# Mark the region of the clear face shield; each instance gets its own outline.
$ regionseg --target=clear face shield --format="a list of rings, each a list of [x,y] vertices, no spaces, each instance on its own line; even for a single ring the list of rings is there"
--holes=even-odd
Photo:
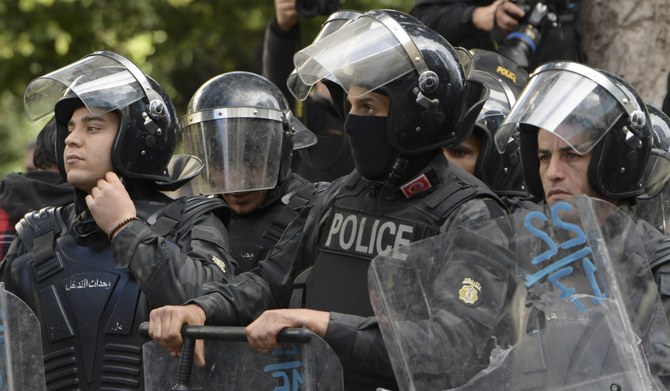
[[[66,95],[75,96],[80,99],[91,113],[99,115],[127,106],[147,96],[152,104],[161,105],[157,110],[163,110],[165,104],[159,94],[153,90],[144,74],[131,62],[118,54],[110,52],[96,52],[74,63],[33,80],[27,87],[24,96],[24,104],[27,117],[30,121],[35,122],[48,116],[53,112],[55,104]]]
[[[648,105],[649,112],[653,129],[653,146],[644,179],[645,193],[638,197],[635,212],[638,217],[647,221],[667,236],[670,232],[670,128],[667,116],[658,109]]]
[[[514,106],[500,127],[494,138],[499,151],[504,150],[520,124],[530,125],[549,131],[565,142],[577,153],[581,155],[589,153],[593,148],[622,116],[628,114],[633,120],[644,117],[624,91],[604,75],[590,68],[574,63],[550,63],[536,70]]]
[[[359,17],[363,13],[356,11],[344,10],[333,13],[325,22],[313,42],[314,44],[327,36],[340,29],[344,25]],[[313,87],[313,84],[307,84],[303,83],[302,79],[298,76],[298,72],[294,69],[288,77],[287,80],[287,86],[296,99],[303,101],[307,98]]]
[[[190,114],[181,119],[184,151],[201,159],[205,166],[203,172],[193,180],[193,191],[197,194],[219,194],[270,189],[276,186],[280,172],[283,132],[284,114],[276,110],[248,107],[230,107],[214,109]]]
[[[649,111],[654,136],[653,146],[647,167],[646,176],[644,180],[646,190],[644,197],[648,198],[656,196],[663,190],[668,187],[667,184],[670,179],[670,125],[667,121],[667,117],[662,113],[658,113],[650,107]]]
[[[474,70],[473,79],[480,81],[488,87],[489,91],[489,95],[476,120],[476,125],[488,130],[490,134],[494,135],[497,131],[506,115],[510,112],[511,106],[515,103],[516,99],[514,93],[510,87],[504,83],[498,81],[491,73]]]
[[[416,69],[427,68],[420,53],[403,28],[391,17],[384,13],[371,14],[366,13],[316,42],[296,53],[294,57],[295,70],[303,88],[312,86],[323,79],[328,79],[340,85],[347,93],[352,85],[363,87],[356,96],[361,96],[382,86]],[[300,91],[291,90],[296,97],[302,96]],[[418,60],[416,66],[410,59],[410,55]]]

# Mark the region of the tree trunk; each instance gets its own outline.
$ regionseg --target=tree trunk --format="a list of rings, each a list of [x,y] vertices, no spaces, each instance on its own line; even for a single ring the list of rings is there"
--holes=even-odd
[[[585,34],[584,43],[588,58],[587,64],[592,67],[606,70],[619,76],[628,82],[641,96],[644,101],[660,108],[668,89],[667,79],[670,68],[670,53],[668,46],[670,39],[670,7],[667,0],[583,0],[581,12]]]

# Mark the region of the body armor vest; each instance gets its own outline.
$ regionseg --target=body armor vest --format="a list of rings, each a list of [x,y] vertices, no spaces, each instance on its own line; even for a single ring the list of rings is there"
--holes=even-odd
[[[449,171],[446,178],[440,178],[440,184],[424,194],[407,199],[401,195],[395,199],[381,200],[373,195],[360,176],[354,175],[345,182],[331,202],[327,217],[322,225],[317,257],[305,285],[305,303],[307,308],[351,314],[365,317],[374,315],[369,299],[367,284],[367,274],[370,260],[379,254],[438,233],[441,226],[454,209],[470,199],[486,197],[498,200],[497,196],[484,187],[468,183]]]
[[[141,345],[149,340],[139,335],[139,323],[148,320],[149,308],[136,280],[128,269],[115,269],[111,245],[108,241],[99,246],[83,246],[78,243],[71,222],[64,221],[69,209],[58,208],[44,208],[26,216],[16,228],[29,252],[15,259],[11,266],[13,283],[18,295],[31,307],[41,322],[47,390],[75,389],[104,390],[143,390]],[[136,202],[137,211],[157,234],[171,238],[178,237],[191,227],[196,217],[225,205],[220,200],[197,197],[188,197],[166,204]]]
[[[281,237],[288,226],[299,213],[300,209],[305,206],[325,187],[325,183],[305,183],[281,196],[269,205],[244,215],[233,214],[227,226],[232,257],[239,263],[234,272],[239,274],[253,269],[274,247]]]

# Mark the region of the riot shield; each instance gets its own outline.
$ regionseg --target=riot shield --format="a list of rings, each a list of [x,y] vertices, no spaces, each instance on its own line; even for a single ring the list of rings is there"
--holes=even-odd
[[[649,266],[645,251],[633,221],[616,207],[608,203],[582,196],[555,205],[551,210],[524,212],[411,244],[402,250],[405,260],[390,252],[374,259],[369,270],[370,294],[401,390],[660,390],[661,379],[670,374],[668,361],[670,330]],[[458,310],[457,301],[488,306],[493,292],[504,304],[498,303],[493,312]],[[513,273],[505,274],[506,269],[497,270],[498,282],[485,276],[493,261],[506,265],[513,261]],[[512,226],[514,230],[507,243],[497,238],[502,226]],[[495,316],[490,328],[473,328],[484,316]],[[491,288],[495,284],[508,286],[506,291]],[[469,336],[467,345],[461,341],[464,335]],[[507,285],[503,279],[512,278]]]
[[[338,358],[326,342],[306,329],[285,329],[278,338],[283,346],[269,354],[262,354],[247,343],[244,327],[204,326],[186,326],[189,330],[195,332],[190,335],[205,339],[205,367],[201,368],[192,362],[192,356],[185,358],[184,350],[180,359],[170,356],[166,350],[153,341],[143,345],[143,360],[146,391],[185,390],[195,391],[206,390],[260,390],[293,391],[301,390],[338,391],[343,390],[342,368]],[[188,341],[185,336],[185,349]],[[295,331],[293,335],[285,333]]]
[[[44,370],[40,325],[39,321],[27,304],[13,294],[4,289],[4,283],[0,283],[0,346],[2,350],[0,356],[0,391],[11,390],[42,390],[46,389]]]

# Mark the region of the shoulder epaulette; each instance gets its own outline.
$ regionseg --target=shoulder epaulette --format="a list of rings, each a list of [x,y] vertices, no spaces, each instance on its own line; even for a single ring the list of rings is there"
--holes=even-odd
[[[209,212],[216,211],[219,216],[225,224],[229,218],[229,212],[223,200],[215,197],[190,196],[183,197],[172,202],[147,219],[147,223],[150,227],[157,235],[163,236],[176,233],[183,229],[190,229],[193,220]]]
[[[27,213],[21,221],[17,224],[16,229],[18,234],[27,250],[32,251],[34,262],[33,266],[37,275],[38,281],[47,277],[61,269],[62,265],[57,257],[54,256],[54,245],[56,237],[67,230],[66,225],[60,213],[62,207],[47,207],[40,210]]]

